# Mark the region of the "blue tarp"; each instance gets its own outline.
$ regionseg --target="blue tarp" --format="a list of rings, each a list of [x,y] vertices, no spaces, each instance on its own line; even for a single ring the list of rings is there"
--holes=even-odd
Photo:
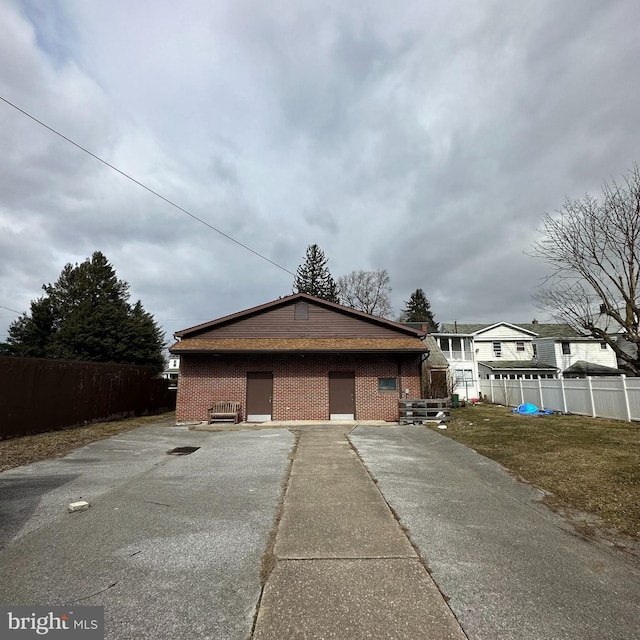
[[[550,410],[540,409],[535,405],[531,403],[524,403],[515,408],[511,411],[514,413],[517,413],[525,415],[552,415],[554,411]]]

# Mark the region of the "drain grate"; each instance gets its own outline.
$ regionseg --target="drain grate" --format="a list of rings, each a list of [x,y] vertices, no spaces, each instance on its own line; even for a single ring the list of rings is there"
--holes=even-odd
[[[198,450],[201,447],[185,446],[183,447],[177,447],[167,452],[170,455],[188,455]]]

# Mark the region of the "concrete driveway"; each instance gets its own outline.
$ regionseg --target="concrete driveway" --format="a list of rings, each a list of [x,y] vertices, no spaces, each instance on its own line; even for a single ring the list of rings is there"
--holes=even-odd
[[[244,639],[250,634],[261,590],[260,565],[273,526],[294,437],[287,429],[217,433],[193,432],[183,427],[147,426],[82,448],[61,459],[42,462],[0,473],[0,603],[7,605],[104,605],[107,638],[115,640],[173,638]],[[91,502],[90,510],[70,514],[65,511],[69,503],[81,499]],[[200,447],[195,453],[182,456],[167,455],[167,450],[184,446]]]
[[[543,506],[540,492],[514,479],[497,464],[446,437],[421,427],[385,429],[358,427],[349,437],[385,498],[408,530],[408,535],[430,567],[431,574],[469,639],[540,640],[631,640],[640,638],[640,565],[635,557],[604,544],[582,539],[566,521]]]
[[[295,436],[281,428],[214,433],[156,424],[86,446],[65,457],[0,473],[0,604],[104,605],[107,639],[245,639],[250,637],[258,606],[257,637],[271,638],[281,622],[272,612],[309,604],[308,619],[329,621],[301,631],[295,638],[338,637],[354,620],[378,620],[381,602],[399,619],[391,625],[358,623],[358,637],[403,639],[419,617],[398,614],[426,600],[425,591],[407,591],[407,577],[387,570],[376,580],[355,579],[389,567],[416,565],[414,547],[425,561],[438,588],[427,599],[451,617],[437,625],[431,609],[409,638],[451,638],[459,622],[467,637],[474,640],[640,640],[640,565],[637,559],[610,546],[580,538],[565,520],[540,504],[541,493],[517,481],[496,464],[454,441],[421,427],[358,427],[347,436],[378,485],[374,484],[344,440],[339,459],[320,459],[314,429],[294,458],[292,480],[274,549],[281,565],[271,575],[261,604],[260,566],[276,516]],[[369,545],[358,559],[364,574],[332,572],[324,584],[324,599],[318,598],[319,582],[282,590],[284,569],[299,570],[301,556],[312,567],[356,566],[352,545]],[[387,538],[377,532],[387,502],[404,526],[412,548],[388,511]],[[89,510],[68,515],[66,505],[84,498],[92,504]],[[355,484],[332,470],[348,463],[359,479]],[[201,447],[190,455],[175,457],[165,452],[179,446]],[[404,551],[378,551],[391,534]],[[322,485],[303,472],[312,461]],[[332,608],[348,617],[338,629]],[[427,574],[412,576],[425,587]],[[302,611],[289,626],[298,628]],[[306,535],[292,536],[301,527]],[[324,510],[313,509],[315,500]]]

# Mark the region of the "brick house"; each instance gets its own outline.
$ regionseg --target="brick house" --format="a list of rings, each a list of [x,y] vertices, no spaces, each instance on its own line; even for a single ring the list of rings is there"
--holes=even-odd
[[[421,363],[428,350],[422,342],[423,331],[304,294],[295,294],[175,333],[178,340],[168,351],[180,356],[180,373],[177,402],[177,421],[208,420],[207,410],[213,402],[230,400],[240,402],[242,419],[249,421],[285,420],[373,419],[394,420],[398,417],[398,397],[420,397],[420,379]]]

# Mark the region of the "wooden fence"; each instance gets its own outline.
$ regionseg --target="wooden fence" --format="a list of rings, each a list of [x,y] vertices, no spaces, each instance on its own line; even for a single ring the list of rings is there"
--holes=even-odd
[[[48,431],[100,421],[175,409],[176,390],[169,390],[167,380],[152,378],[151,368],[140,366],[2,356],[0,360],[0,439],[14,436]]]
[[[492,379],[480,381],[480,390],[489,401],[510,406],[517,406],[523,403],[531,403],[541,408],[582,415],[630,421],[640,421],[640,378],[622,376],[611,377],[590,377],[583,379]]]

